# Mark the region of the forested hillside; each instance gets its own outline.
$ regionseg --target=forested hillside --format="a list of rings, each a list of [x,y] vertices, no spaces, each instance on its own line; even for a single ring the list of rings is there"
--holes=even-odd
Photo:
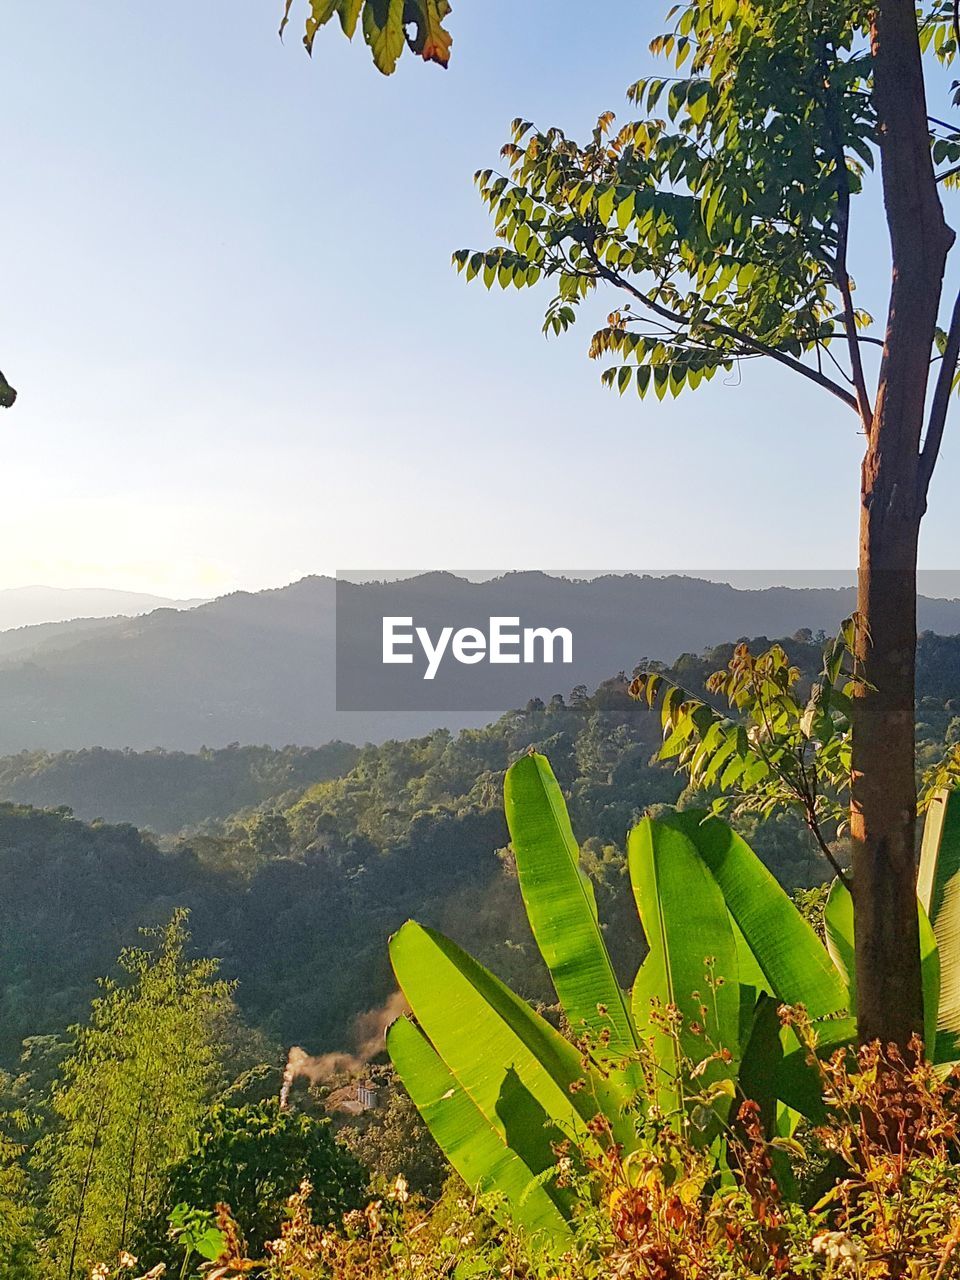
[[[579,827],[597,837],[588,846],[604,900],[619,897],[621,864],[604,842],[619,842],[631,815],[649,803],[674,800],[681,789],[672,773],[648,764],[658,731],[652,717],[626,696],[623,682],[612,682],[594,695],[532,704],[485,729],[454,736],[444,729],[424,738],[366,748],[345,778],[315,783],[287,805],[267,803],[227,820],[217,831],[189,837],[168,853],[131,825],[84,824],[62,812],[42,812],[11,805],[0,808],[0,978],[6,994],[0,1009],[3,1055],[10,1061],[23,1035],[55,1032],[79,1014],[92,993],[92,982],[121,944],[134,941],[138,927],[166,919],[175,905],[190,907],[192,932],[200,950],[222,957],[225,976],[239,979],[238,1003],[249,1020],[284,1042],[300,1041],[314,1049],[339,1048],[355,1015],[382,1000],[392,989],[385,940],[411,913],[462,938],[532,997],[547,997],[546,981],[526,950],[529,938],[508,863],[497,856],[507,839],[502,813],[502,773],[507,764],[533,744],[549,751],[572,794]],[[629,936],[618,935],[617,950],[627,968],[640,941],[635,923]]]
[[[502,776],[508,764],[533,746],[547,754],[566,792],[618,965],[629,980],[642,942],[623,876],[623,835],[638,812],[680,799],[683,782],[670,768],[650,763],[660,737],[659,718],[627,696],[625,680],[616,678],[589,695],[584,689],[509,713],[487,727],[353,749],[338,742],[317,750],[236,748],[196,755],[89,751],[11,757],[0,763],[0,786],[23,797],[113,819],[130,818],[167,832],[204,823],[168,850],[130,824],[84,823],[69,815],[6,804],[0,810],[0,1049],[7,1063],[15,1059],[22,1037],[61,1030],[84,1011],[95,981],[121,946],[135,942],[138,928],[163,922],[178,904],[191,909],[194,940],[202,952],[222,957],[225,976],[239,980],[237,999],[247,1019],[283,1043],[302,1042],[315,1051],[342,1047],[353,1016],[388,996],[392,984],[385,947],[387,936],[411,915],[454,936],[531,998],[548,998],[548,987],[528,933],[512,873],[502,812]],[[960,728],[948,693],[960,656],[960,640],[928,636],[921,643],[920,749],[932,757]],[[817,883],[828,874],[802,828],[783,819],[750,833],[754,844],[788,888]],[[684,655],[670,671],[693,690],[731,654],[728,645],[699,657]],[[812,674],[819,660],[820,645],[803,636],[787,643],[793,659]]]
[[[343,1047],[352,1018],[386,998],[392,986],[385,945],[388,935],[411,915],[460,940],[528,997],[547,999],[549,991],[515,890],[502,808],[504,768],[533,746],[547,754],[565,791],[623,980],[631,980],[642,941],[624,878],[623,834],[643,809],[680,800],[684,783],[670,768],[650,762],[661,736],[659,717],[628,697],[624,678],[510,712],[487,727],[353,749],[339,742],[320,749],[233,748],[197,754],[88,751],[10,757],[0,763],[0,788],[48,805],[72,805],[85,815],[137,820],[165,832],[203,825],[165,849],[131,823],[81,822],[64,810],[43,812],[11,803],[0,808],[0,1051],[9,1064],[25,1036],[57,1032],[82,1013],[92,994],[94,979],[142,926],[161,923],[177,905],[190,908],[193,937],[203,953],[222,957],[225,976],[239,980],[238,1002],[248,1020],[282,1043],[301,1042],[315,1051]],[[927,635],[921,640],[918,736],[921,763],[929,762],[960,735],[960,709],[951,696],[960,667],[960,639]],[[822,882],[829,872],[798,822],[784,818],[750,830],[752,844],[789,889]],[[729,644],[700,656],[684,655],[668,671],[692,691],[730,657]],[[785,643],[793,661],[812,676],[820,662],[820,644],[803,633]]]
[[[291,747],[280,749],[233,744],[222,749],[205,749],[193,754],[157,750],[142,752],[111,750],[100,747],[57,753],[29,751],[0,759],[0,799],[42,807],[68,806],[76,816],[89,821],[99,818],[107,822],[129,822],[159,834],[176,834],[212,819],[223,819],[239,810],[348,772],[358,759],[358,748],[334,741],[319,748]]]
[[[231,748],[197,754],[90,751],[15,756],[0,762],[2,786],[32,787],[37,798],[93,805],[115,817],[131,812],[163,829],[194,828],[163,841],[128,822],[82,821],[67,810],[0,803],[0,1076],[12,1107],[44,1085],[71,1043],[67,1028],[86,1018],[101,975],[115,973],[117,954],[138,943],[144,929],[164,929],[182,908],[189,913],[192,954],[216,960],[238,1010],[222,1050],[238,1075],[255,1062],[263,1095],[275,1094],[284,1053],[293,1044],[315,1054],[354,1049],[359,1016],[388,1007],[395,988],[386,941],[411,916],[453,938],[535,1004],[553,1004],[555,995],[523,910],[503,811],[504,770],[534,747],[548,756],[564,792],[621,984],[632,982],[645,947],[625,867],[624,834],[640,814],[687,802],[682,776],[651,759],[661,739],[660,717],[630,696],[622,673],[596,689],[531,702],[479,730],[447,731],[360,749],[336,742],[320,749]],[[960,639],[926,635],[920,643],[919,762],[931,761],[960,736],[960,716],[949,692],[960,664]],[[799,819],[786,816],[746,827],[751,844],[789,890],[829,879],[829,869]],[[732,656],[732,644],[698,655],[683,655],[664,673],[694,692]],[[820,639],[801,633],[782,643],[809,681],[821,663]]]

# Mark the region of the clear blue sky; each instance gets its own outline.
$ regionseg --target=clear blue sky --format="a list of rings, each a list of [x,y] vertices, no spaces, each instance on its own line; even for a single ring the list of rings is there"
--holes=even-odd
[[[491,295],[458,279],[449,266],[450,250],[493,242],[471,180],[474,169],[493,162],[515,114],[585,133],[602,108],[628,114],[622,90],[650,66],[645,44],[660,24],[656,0],[610,0],[598,18],[579,0],[456,0],[454,64],[447,73],[405,57],[395,78],[380,78],[363,47],[326,32],[309,61],[293,23],[283,45],[276,36],[282,0],[101,1],[73,6],[14,5],[5,17],[0,63],[2,117],[0,367],[22,392],[17,408],[1,417],[4,498],[0,506],[0,584],[109,585],[187,595],[279,584],[306,573],[348,568],[690,567],[841,568],[854,563],[859,442],[854,416],[791,376],[750,364],[739,386],[718,384],[664,405],[606,393],[585,354],[589,327],[547,343],[538,330],[547,293]],[[957,421],[949,432],[923,538],[928,567],[956,566]],[[886,239],[875,214],[862,228],[855,268],[868,304],[887,277]]]

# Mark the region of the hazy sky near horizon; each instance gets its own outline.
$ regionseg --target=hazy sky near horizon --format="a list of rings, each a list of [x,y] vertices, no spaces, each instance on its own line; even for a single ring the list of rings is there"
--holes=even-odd
[[[548,343],[538,331],[549,290],[493,295],[458,278],[448,264],[453,248],[489,246],[494,236],[470,181],[476,167],[493,164],[516,114],[585,134],[603,108],[629,114],[623,89],[652,66],[645,45],[660,26],[660,4],[610,0],[596,19],[570,0],[455,0],[453,65],[447,73],[405,57],[391,80],[377,74],[363,45],[326,31],[308,60],[294,21],[283,44],[276,35],[283,0],[209,0],[205,4],[107,0],[58,10],[19,4],[6,15],[2,52],[4,195],[0,208],[4,285],[0,322],[0,366],[22,395],[0,421],[5,486],[0,516],[0,588],[42,582],[205,596],[348,568],[736,566],[771,570],[845,568],[855,561],[857,468],[862,447],[853,416],[813,386],[753,362],[736,378],[662,404],[607,393],[586,353],[590,324]],[[922,540],[928,568],[955,568],[960,406],[945,444]],[[855,268],[863,302],[879,308],[889,263],[876,202],[859,224]]]

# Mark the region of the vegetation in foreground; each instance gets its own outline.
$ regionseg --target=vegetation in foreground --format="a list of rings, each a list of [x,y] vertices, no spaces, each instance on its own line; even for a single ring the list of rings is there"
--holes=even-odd
[[[692,1123],[656,1112],[635,1117],[642,1145],[628,1158],[603,1134],[586,1150],[569,1141],[557,1154],[556,1179],[568,1196],[577,1232],[563,1251],[539,1249],[530,1236],[503,1222],[496,1198],[474,1196],[452,1181],[438,1202],[428,1205],[411,1193],[402,1175],[334,1224],[314,1208],[315,1188],[306,1179],[286,1201],[282,1229],[260,1249],[249,1249],[242,1227],[225,1203],[208,1215],[178,1210],[173,1225],[185,1276],[279,1280],[439,1280],[445,1277],[504,1277],[508,1280],[621,1280],[625,1276],[664,1280],[821,1276],[879,1280],[903,1277],[948,1279],[960,1275],[960,1170],[957,1134],[958,1083],[925,1064],[908,1066],[868,1048],[851,1061],[838,1052],[818,1067],[825,1108],[823,1121],[790,1141],[764,1139],[757,1106],[742,1100],[727,1132],[728,1169],[720,1179]],[[92,1270],[96,1280],[162,1275],[128,1254]],[[890,1102],[889,1124],[879,1131],[865,1119]],[[688,1092],[697,1092],[696,1064],[691,1064]],[[782,1184],[789,1178],[802,1192],[785,1196]]]

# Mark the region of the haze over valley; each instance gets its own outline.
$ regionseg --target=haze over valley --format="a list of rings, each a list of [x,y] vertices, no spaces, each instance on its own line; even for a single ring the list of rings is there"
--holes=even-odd
[[[336,738],[357,743],[416,735],[434,728],[478,726],[530,696],[548,699],[580,682],[591,689],[620,670],[629,672],[644,658],[667,662],[738,636],[788,636],[801,629],[833,631],[853,609],[853,588],[795,588],[739,589],[700,578],[615,575],[579,581],[525,571],[478,583],[445,573],[427,574],[398,582],[352,586],[367,602],[361,617],[376,620],[379,613],[413,613],[420,620],[444,620],[449,613],[514,615],[566,621],[577,639],[576,681],[561,667],[535,675],[519,668],[514,687],[503,685],[503,667],[494,672],[497,683],[483,690],[482,711],[337,712],[335,690],[336,582],[316,575],[271,591],[233,593],[194,607],[165,606],[143,615],[51,623],[0,632],[0,752],[100,747],[197,751],[230,743],[317,746]],[[920,627],[944,635],[960,633],[960,602],[920,598]]]

